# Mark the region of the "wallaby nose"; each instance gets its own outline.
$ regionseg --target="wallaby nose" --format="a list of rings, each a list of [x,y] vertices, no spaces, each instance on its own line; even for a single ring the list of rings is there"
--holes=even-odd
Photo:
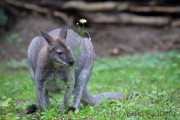
[[[74,60],[70,60],[69,62],[70,66],[74,65]]]

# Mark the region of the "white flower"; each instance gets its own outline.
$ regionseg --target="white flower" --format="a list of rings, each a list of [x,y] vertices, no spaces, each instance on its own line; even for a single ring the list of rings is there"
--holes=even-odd
[[[87,20],[85,19],[80,19],[79,22],[83,24],[87,22]]]
[[[79,23],[76,23],[77,26]]]
[[[91,38],[88,39],[91,40]]]

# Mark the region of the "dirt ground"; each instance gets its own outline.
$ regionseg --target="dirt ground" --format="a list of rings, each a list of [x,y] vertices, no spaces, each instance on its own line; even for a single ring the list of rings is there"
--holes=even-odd
[[[90,33],[91,37],[94,47],[97,59],[104,57],[116,57],[116,56],[129,54],[132,55],[138,53],[150,52],[161,51],[167,51],[173,49],[180,49],[180,28],[174,28],[166,26],[167,27],[158,27],[160,28],[148,26],[126,25],[109,25],[89,24],[89,26],[86,30]],[[40,30],[48,32],[54,29],[59,28],[65,25],[61,20],[55,19],[47,19],[47,17],[39,16],[34,17],[30,15],[26,17],[18,20],[14,27],[9,31],[3,33],[0,37],[0,62],[3,62],[12,59],[20,60],[27,57],[27,49],[29,44],[33,37],[40,35]],[[70,28],[75,30],[77,26]]]

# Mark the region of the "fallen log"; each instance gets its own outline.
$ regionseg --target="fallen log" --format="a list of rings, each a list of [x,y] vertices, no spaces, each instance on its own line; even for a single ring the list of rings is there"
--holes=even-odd
[[[180,27],[180,19],[175,19],[177,20],[173,20],[171,23],[171,26],[174,27]]]
[[[126,13],[106,14],[108,13],[85,13],[81,14],[86,18],[89,19],[87,20],[93,23],[115,23],[132,24],[147,25],[160,26],[169,25],[171,20],[169,19],[171,18],[165,17],[148,17],[142,16]]]
[[[92,12],[99,11],[107,11],[114,10],[118,11],[127,10],[129,7],[129,3],[127,2],[114,2],[110,1],[106,2],[101,2],[87,3],[83,1],[70,1],[68,2],[67,2],[62,5],[62,9],[74,9],[82,11]]]
[[[155,12],[170,13],[179,13],[180,11],[180,6],[167,7],[163,6],[131,6],[130,8],[129,6],[129,11],[132,12]]]
[[[53,16],[58,17],[63,19],[63,20],[67,25],[67,26],[71,27],[69,26],[73,26],[73,21],[74,21],[73,17],[68,17],[65,13],[57,11],[53,11],[52,14]]]
[[[23,2],[11,0],[6,0],[5,3],[10,4],[15,6],[20,7],[34,11],[41,13],[48,14],[46,15],[51,14],[51,11],[50,13],[49,9],[42,7],[41,7],[37,5]],[[53,16],[61,18],[68,26],[71,26],[73,23],[72,19],[68,19],[70,18],[64,13],[59,11],[53,10],[55,11],[52,11],[52,14]]]
[[[11,0],[4,0],[6,1],[3,1],[7,3],[15,6],[24,8],[36,11],[37,12],[44,13],[48,13],[49,12],[47,8],[44,8],[36,5],[23,2]]]

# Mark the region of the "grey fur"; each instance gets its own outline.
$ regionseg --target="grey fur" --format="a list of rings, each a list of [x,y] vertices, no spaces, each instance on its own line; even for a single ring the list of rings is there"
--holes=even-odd
[[[65,26],[61,29],[56,29],[45,35],[50,35],[54,41],[58,43],[57,41],[62,41],[66,48],[64,49],[68,52],[70,61],[72,61],[73,56],[72,53],[78,49],[78,44],[80,41],[80,50],[78,53],[77,60],[73,63],[76,69],[72,69],[72,66],[69,65],[67,60],[63,60],[56,57],[56,58],[51,59],[51,50],[53,50],[52,46],[47,41],[44,37],[35,37],[32,41],[29,47],[28,51],[28,55],[29,67],[31,75],[35,83],[37,96],[41,110],[45,107],[51,106],[48,95],[48,91],[53,91],[55,92],[61,90],[56,84],[55,80],[62,80],[66,84],[68,84],[64,97],[63,102],[60,107],[60,110],[67,106],[70,96],[74,93],[74,97],[73,101],[72,106],[75,110],[80,108],[80,102],[87,104],[94,105],[99,104],[106,98],[115,99],[120,98],[124,98],[124,94],[121,93],[109,92],[101,94],[95,97],[91,96],[87,89],[87,84],[92,71],[93,64],[95,57],[95,55],[91,41],[86,38],[82,38],[66,28]],[[71,71],[70,80],[68,82],[68,76]],[[59,43],[60,48],[57,52],[61,50],[62,47]],[[43,32],[42,36],[45,33]],[[64,39],[66,40],[61,40]]]

